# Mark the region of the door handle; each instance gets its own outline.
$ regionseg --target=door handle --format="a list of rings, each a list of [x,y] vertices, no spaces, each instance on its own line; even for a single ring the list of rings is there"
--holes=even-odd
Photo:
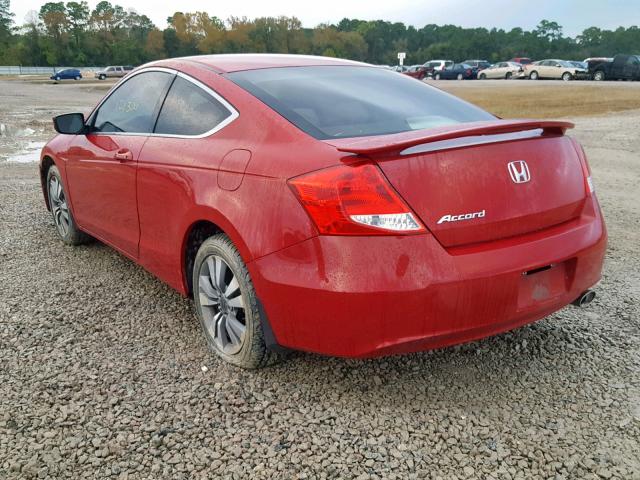
[[[134,158],[130,150],[126,149],[120,149],[114,156],[114,158],[119,160],[122,162],[126,161],[130,161]]]

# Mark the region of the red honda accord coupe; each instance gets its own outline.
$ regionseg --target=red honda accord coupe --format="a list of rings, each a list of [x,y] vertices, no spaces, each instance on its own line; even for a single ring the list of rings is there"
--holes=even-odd
[[[369,357],[436,348],[493,335],[540,319],[570,303],[587,304],[595,294],[589,289],[600,279],[607,235],[582,147],[565,133],[573,124],[557,121],[502,120],[470,104],[414,79],[362,63],[317,57],[281,55],[217,55],[158,61],[138,68],[117,84],[87,117],[73,113],[53,119],[58,135],[43,148],[40,166],[43,192],[62,241],[74,246],[94,237],[120,251],[184,295],[192,295],[203,330],[211,349],[226,361],[249,369],[265,365],[284,348],[348,357]]]

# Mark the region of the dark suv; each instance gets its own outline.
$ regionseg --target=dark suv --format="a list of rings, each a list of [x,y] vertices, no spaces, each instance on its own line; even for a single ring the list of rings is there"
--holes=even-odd
[[[616,55],[612,61],[594,62],[589,62],[589,72],[592,78],[597,81],[608,80],[618,80],[622,79],[631,80],[640,80],[640,55]]]

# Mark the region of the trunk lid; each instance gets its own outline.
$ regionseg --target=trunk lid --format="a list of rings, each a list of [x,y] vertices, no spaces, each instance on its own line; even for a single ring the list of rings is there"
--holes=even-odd
[[[585,180],[580,159],[571,140],[563,136],[564,130],[573,125],[562,122],[513,122],[501,121],[455,129],[448,128],[419,137],[413,132],[403,139],[402,134],[394,135],[395,139],[387,139],[376,137],[365,147],[362,139],[355,139],[357,145],[341,140],[336,145],[341,150],[368,156],[376,161],[390,182],[427,226],[443,246],[452,247],[501,239],[533,232],[569,221],[579,216],[586,200]]]

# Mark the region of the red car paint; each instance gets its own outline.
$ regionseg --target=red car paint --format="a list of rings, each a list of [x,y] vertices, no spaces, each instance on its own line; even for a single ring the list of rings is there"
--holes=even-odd
[[[371,137],[317,141],[228,79],[224,73],[249,69],[305,65],[363,65],[339,60],[295,56],[226,55],[154,62],[153,66],[174,69],[200,81],[226,99],[241,115],[212,136],[188,139],[159,136],[93,135],[58,135],[43,148],[41,166],[52,159],[61,171],[71,209],[79,227],[131,258],[184,295],[189,295],[186,242],[192,228],[204,221],[213,223],[230,237],[246,263],[276,343],[281,346],[339,356],[365,357],[442,347],[502,332],[540,319],[566,305],[599,280],[606,246],[606,232],[599,205],[586,180],[589,173],[582,148],[563,133],[573,125],[563,122],[513,121],[500,120]],[[296,188],[296,182],[321,180],[323,169],[341,175],[346,171],[389,184],[381,194],[414,214],[420,230],[403,234],[371,235],[366,231],[324,231]],[[506,165],[515,159],[528,162],[532,180],[525,184],[512,183]],[[482,211],[487,215],[465,222],[437,223],[443,215]],[[537,134],[523,139],[517,135],[531,131]]]

